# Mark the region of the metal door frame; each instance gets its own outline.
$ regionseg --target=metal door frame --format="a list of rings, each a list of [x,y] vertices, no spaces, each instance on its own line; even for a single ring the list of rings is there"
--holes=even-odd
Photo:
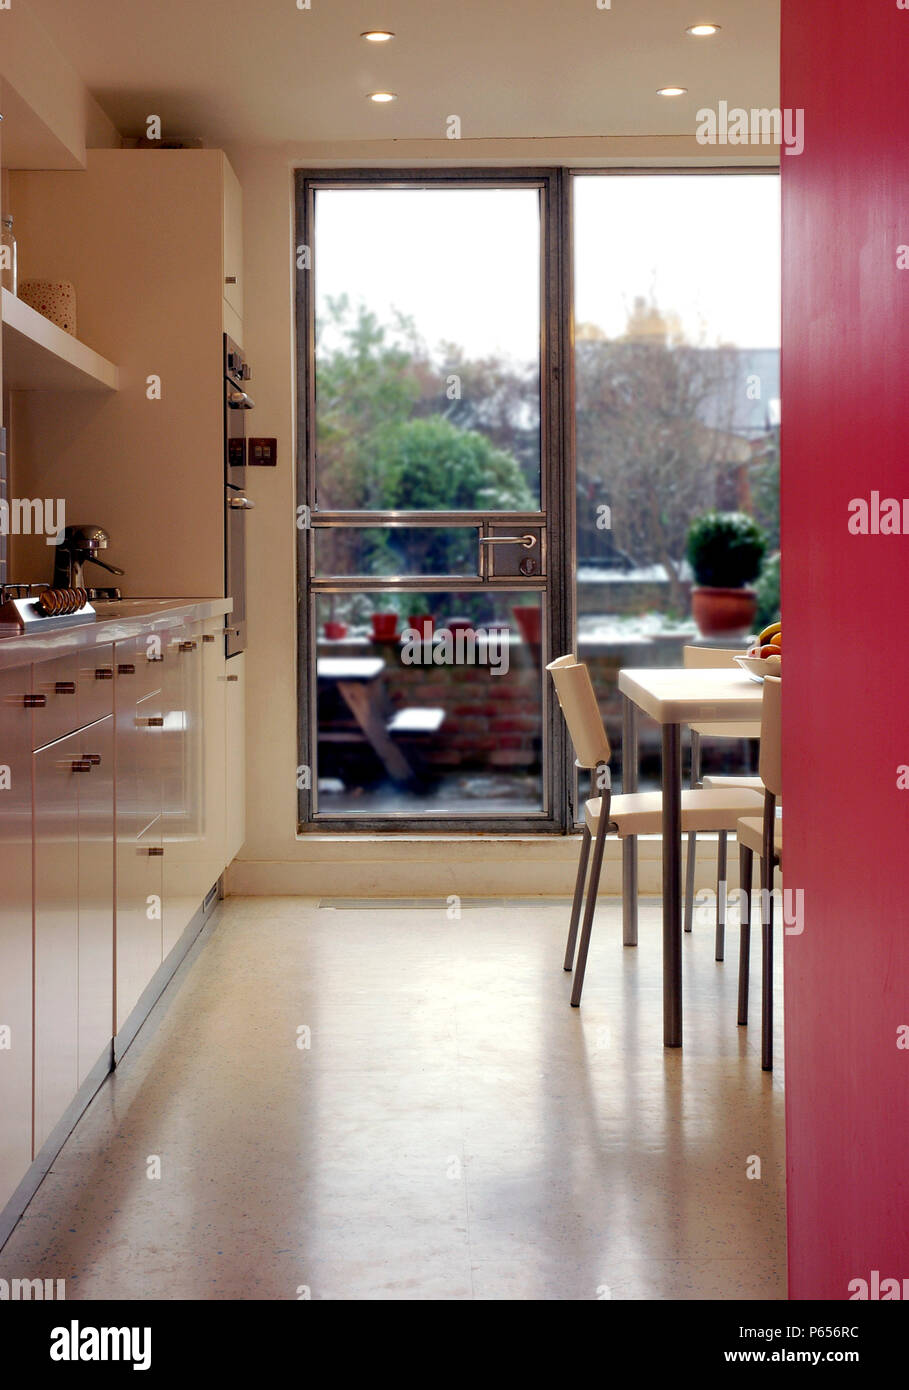
[[[314,221],[315,192],[321,188],[387,187],[539,188],[541,201],[540,244],[540,383],[541,513],[477,513],[477,524],[512,524],[519,516],[545,516],[548,549],[546,582],[520,584],[521,590],[544,592],[548,597],[548,621],[544,628],[541,655],[543,812],[509,817],[456,812],[434,815],[347,816],[314,814],[312,788],[298,791],[298,828],[301,833],[451,832],[563,833],[571,828],[570,759],[564,723],[544,672],[545,662],[571,648],[574,625],[574,596],[571,578],[575,544],[572,360],[573,316],[569,173],[561,169],[464,169],[351,169],[295,171],[295,247],[309,247],[311,266],[315,266]],[[316,725],[316,642],[315,603],[318,593],[351,591],[402,591],[515,589],[515,583],[449,576],[379,577],[364,584],[363,579],[314,579],[311,530],[338,522],[359,526],[411,525],[470,524],[469,513],[315,512],[315,316],[314,275],[310,269],[295,270],[297,443],[297,501],[307,507],[311,527],[297,527],[298,699],[298,744],[300,764],[315,771]]]

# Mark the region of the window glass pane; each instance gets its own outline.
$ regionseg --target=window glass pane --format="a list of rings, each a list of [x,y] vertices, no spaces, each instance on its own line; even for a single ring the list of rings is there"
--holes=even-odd
[[[540,197],[538,189],[404,188],[317,189],[315,196],[316,466],[317,506],[323,510],[535,510],[540,500]]]
[[[478,577],[479,531],[472,527],[338,527],[313,527],[316,570],[318,576],[443,576],[450,575]]]
[[[774,176],[699,174],[580,176],[574,179],[578,600],[580,654],[589,661],[612,739],[618,742],[621,724],[615,677],[620,666],[681,665],[683,645],[699,637],[691,609],[692,577],[685,558],[687,530],[697,517],[710,510],[751,513],[767,532],[767,560],[758,581],[759,605],[755,627],[778,613],[779,480],[779,180]],[[653,732],[641,727],[643,766],[658,780],[658,746]],[[742,759],[727,739],[721,750],[705,749],[706,770],[714,769],[713,757]]]
[[[536,592],[475,592],[319,594],[316,598],[317,676],[316,784],[318,815],[505,816],[540,813],[544,806],[542,759],[541,598]]]

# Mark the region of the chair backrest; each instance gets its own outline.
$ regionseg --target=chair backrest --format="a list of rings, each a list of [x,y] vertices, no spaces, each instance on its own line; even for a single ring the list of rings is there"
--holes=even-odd
[[[782,797],[781,780],[781,677],[766,676],[763,683],[763,690],[759,774],[766,789],[776,797]]]
[[[683,666],[687,669],[699,669],[732,667],[736,664],[734,658],[738,655],[745,655],[745,651],[735,651],[723,648],[702,647],[687,645],[683,649]]]
[[[609,761],[611,750],[587,666],[570,654],[551,662],[546,669],[551,673],[559,703],[564,715],[580,766],[588,770]]]

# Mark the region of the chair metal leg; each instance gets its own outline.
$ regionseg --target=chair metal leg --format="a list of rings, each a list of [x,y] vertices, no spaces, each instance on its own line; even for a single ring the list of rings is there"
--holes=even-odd
[[[694,831],[688,834],[687,849],[684,930],[690,933],[693,927],[693,915],[697,836]],[[701,738],[699,733],[691,731],[691,742],[690,786],[693,790],[699,786],[701,772]]]
[[[719,962],[724,961],[727,891],[727,833],[724,829],[718,833],[716,930],[715,949],[715,959]]]
[[[774,913],[772,893],[774,864],[772,855],[766,855],[761,859],[762,913],[762,1069],[769,1071],[773,1066],[773,927]]]
[[[686,877],[685,900],[684,929],[687,933],[692,931],[693,922],[694,889],[696,861],[696,846],[697,840],[696,833],[690,832],[687,839]]]
[[[563,969],[568,972],[573,969],[576,941],[588,864],[591,839],[589,828],[585,825],[583,832],[579,861]]]
[[[638,859],[637,836],[627,836],[622,842],[623,875],[622,882],[623,920],[623,946],[638,946]],[[622,792],[630,794],[638,789],[638,741],[637,708],[629,698],[623,694],[622,778]]]
[[[740,881],[740,937],[738,991],[738,1025],[747,1026],[749,993],[751,929],[751,896],[753,873],[753,851],[744,844],[739,845]]]
[[[578,1007],[581,999],[594,914],[597,903],[598,890],[608,825],[608,819],[605,810],[601,810],[594,846],[593,856],[577,959],[570,1002],[572,1007]]]

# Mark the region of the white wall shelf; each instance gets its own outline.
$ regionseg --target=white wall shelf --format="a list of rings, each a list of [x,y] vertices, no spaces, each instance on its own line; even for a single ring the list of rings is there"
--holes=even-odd
[[[119,390],[119,368],[83,343],[63,330],[4,288],[2,292],[3,379],[5,388],[16,390],[71,390],[105,392]]]

